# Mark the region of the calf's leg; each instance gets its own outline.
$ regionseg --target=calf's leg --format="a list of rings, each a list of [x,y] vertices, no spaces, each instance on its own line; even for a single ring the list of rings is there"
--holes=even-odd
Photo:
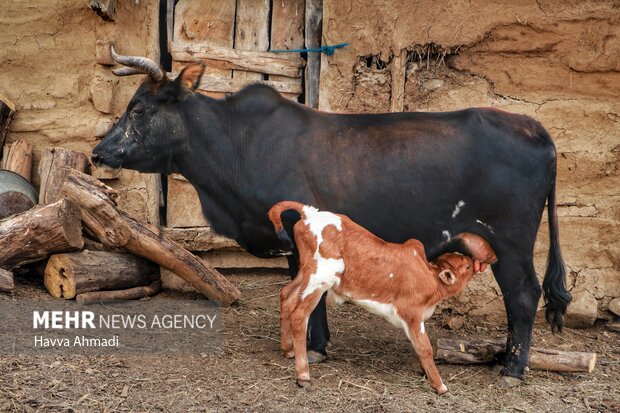
[[[283,350],[285,358],[290,358],[294,357],[292,333],[291,334],[290,316],[291,312],[297,307],[299,300],[299,292],[302,275],[299,275],[297,278],[288,284],[281,290],[280,297],[280,333],[281,349]]]
[[[414,348],[421,366],[427,376],[432,387],[441,396],[449,390],[443,382],[436,366],[434,362],[432,346],[428,337],[425,331],[424,325],[420,316],[407,321],[408,334],[407,334]]]
[[[309,383],[310,381],[308,362],[308,355],[306,345],[306,341],[308,325],[310,314],[317,306],[321,300],[321,298],[326,290],[318,290],[303,298],[300,299],[296,307],[292,312],[290,316],[290,320],[295,356],[295,363],[297,382],[302,388]]]

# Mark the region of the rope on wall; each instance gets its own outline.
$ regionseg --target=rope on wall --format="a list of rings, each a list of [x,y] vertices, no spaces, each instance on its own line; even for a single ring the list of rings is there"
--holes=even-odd
[[[287,50],[283,49],[277,50],[271,50],[271,52],[278,53],[323,53],[329,56],[333,55],[336,49],[342,48],[348,46],[350,43],[341,43],[336,45],[325,45],[318,48],[295,49]]]

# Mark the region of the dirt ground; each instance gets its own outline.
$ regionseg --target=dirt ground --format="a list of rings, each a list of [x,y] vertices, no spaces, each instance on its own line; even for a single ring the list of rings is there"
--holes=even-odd
[[[413,351],[404,334],[389,326],[386,322],[350,304],[329,309],[332,341],[327,362],[311,367],[312,387],[301,389],[295,385],[293,362],[283,358],[279,350],[277,294],[288,278],[283,273],[265,272],[246,272],[227,275],[242,292],[241,303],[223,310],[223,353],[219,355],[203,355],[179,357],[106,356],[40,357],[0,357],[0,412],[7,412],[236,412],[247,411],[280,412],[318,411],[403,412],[585,412],[620,412],[620,348],[617,334],[607,331],[600,325],[588,330],[568,330],[557,336],[550,334],[546,325],[537,325],[534,332],[535,345],[554,349],[597,352],[597,366],[592,374],[564,374],[531,370],[525,383],[516,388],[505,389],[494,386],[498,376],[498,367],[440,365],[439,370],[450,391],[446,396],[437,397],[422,374]],[[505,338],[506,328],[469,317],[457,331],[447,328],[448,314],[437,314],[426,324],[430,337]],[[19,281],[15,298],[51,299],[37,280]],[[153,299],[154,306],[159,299],[189,297],[165,293]]]

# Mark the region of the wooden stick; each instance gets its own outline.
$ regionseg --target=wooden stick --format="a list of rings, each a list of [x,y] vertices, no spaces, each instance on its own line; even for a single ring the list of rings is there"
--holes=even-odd
[[[15,112],[15,106],[13,102],[7,97],[0,92],[0,148],[4,147],[3,146],[8,132],[9,124]]]
[[[278,80],[273,79],[268,81],[257,79],[239,79],[241,78],[227,79],[213,75],[203,75],[198,89],[209,92],[216,92],[229,93],[236,92],[248,85],[255,83],[261,83],[269,86],[281,93],[290,94],[300,94],[302,90],[301,85],[301,78],[291,78],[278,76]],[[168,78],[175,79],[179,73],[167,73]]]
[[[305,21],[305,44],[306,48],[316,48],[321,47],[322,31],[323,0],[306,0]],[[306,88],[305,93],[306,105],[313,108],[318,108],[319,100],[319,90],[321,57],[321,53],[308,53],[306,72]]]
[[[148,261],[130,254],[101,251],[91,251],[85,250],[80,252],[64,254],[55,254],[50,257],[45,270],[44,283],[49,293],[56,298],[73,299],[79,294],[97,291],[125,289],[150,283],[159,276],[158,267]]]
[[[506,343],[501,340],[470,340],[448,339],[438,339],[435,359],[441,361],[452,364],[480,364],[491,363],[498,360],[505,351]],[[569,352],[531,347],[529,365],[532,369],[571,372],[592,372],[596,363],[596,354],[584,352]]]
[[[270,48],[273,50],[279,50],[302,49],[304,45],[305,0],[289,0],[285,1],[272,1],[271,31],[271,43]],[[286,90],[276,89],[287,97],[296,99],[301,92],[301,79],[299,79],[299,91],[294,92]],[[270,75],[269,81],[286,84],[294,79],[276,75]]]
[[[224,69],[235,69],[251,71],[269,74],[274,74],[291,77],[300,77],[300,68],[304,67],[305,62],[298,54],[292,53],[279,53],[248,51],[236,50],[228,48],[214,46],[207,43],[174,41],[172,44],[172,53],[173,59],[177,61],[190,62],[200,59],[204,61],[207,65]]]
[[[173,241],[176,242],[188,251],[207,251],[223,249],[237,251],[244,251],[237,242],[231,239],[215,233],[210,227],[195,227],[191,228],[163,228],[162,233]]]
[[[9,170],[18,174],[30,182],[31,180],[32,161],[33,151],[33,146],[24,140],[23,139],[19,139],[9,147],[5,147],[2,162],[2,169]]]
[[[218,300],[224,305],[229,305],[236,301],[240,294],[236,287],[217,271],[208,267],[199,259],[176,243],[165,237],[157,227],[144,223],[140,223],[118,209],[109,196],[114,197],[115,192],[96,179],[78,171],[70,170],[59,194],[79,204],[82,208],[82,221],[106,246],[122,246],[134,254],[148,259],[172,271],[193,285],[197,290],[213,300]]]
[[[64,167],[69,167],[84,172],[89,172],[90,168],[90,163],[86,155],[80,152],[75,152],[67,149],[54,147],[50,147],[45,149],[42,155],[38,170],[41,178],[39,197],[39,204],[48,204],[56,201],[58,192],[65,178],[67,171]]]
[[[390,108],[391,112],[402,112],[404,108],[404,102],[407,61],[407,49],[403,49],[399,52],[394,54],[391,71],[391,106]]]
[[[80,304],[86,304],[109,301],[120,300],[130,300],[139,299],[155,295],[161,291],[161,278],[148,285],[144,286],[140,286],[122,290],[104,291],[91,292],[79,294],[76,297],[76,301]]]
[[[80,218],[79,208],[73,203],[64,199],[49,205],[38,207],[0,221],[0,266],[8,268],[42,259],[54,253],[74,251],[83,248],[82,228]]]
[[[13,274],[11,271],[4,269],[0,268],[0,292],[11,293],[13,293],[14,289],[14,281]]]
[[[269,22],[270,0],[237,0],[236,5],[235,30],[235,49],[251,51],[266,51],[269,47]],[[260,73],[234,70],[233,73],[233,78],[249,80],[262,80],[262,74]]]

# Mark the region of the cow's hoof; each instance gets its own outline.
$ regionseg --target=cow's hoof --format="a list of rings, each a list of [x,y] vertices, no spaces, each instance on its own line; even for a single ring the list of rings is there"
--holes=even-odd
[[[323,354],[313,350],[308,350],[307,353],[308,363],[311,364],[317,364],[323,362],[327,357],[327,356]]]
[[[308,379],[297,379],[297,385],[302,388],[310,387],[311,385],[311,381]]]
[[[438,395],[441,395],[439,396],[446,394],[449,390],[446,385],[442,383],[441,387],[436,390]]]
[[[511,388],[519,386],[523,381],[524,380],[515,377],[507,376],[501,376],[497,383],[497,387],[504,388]]]

